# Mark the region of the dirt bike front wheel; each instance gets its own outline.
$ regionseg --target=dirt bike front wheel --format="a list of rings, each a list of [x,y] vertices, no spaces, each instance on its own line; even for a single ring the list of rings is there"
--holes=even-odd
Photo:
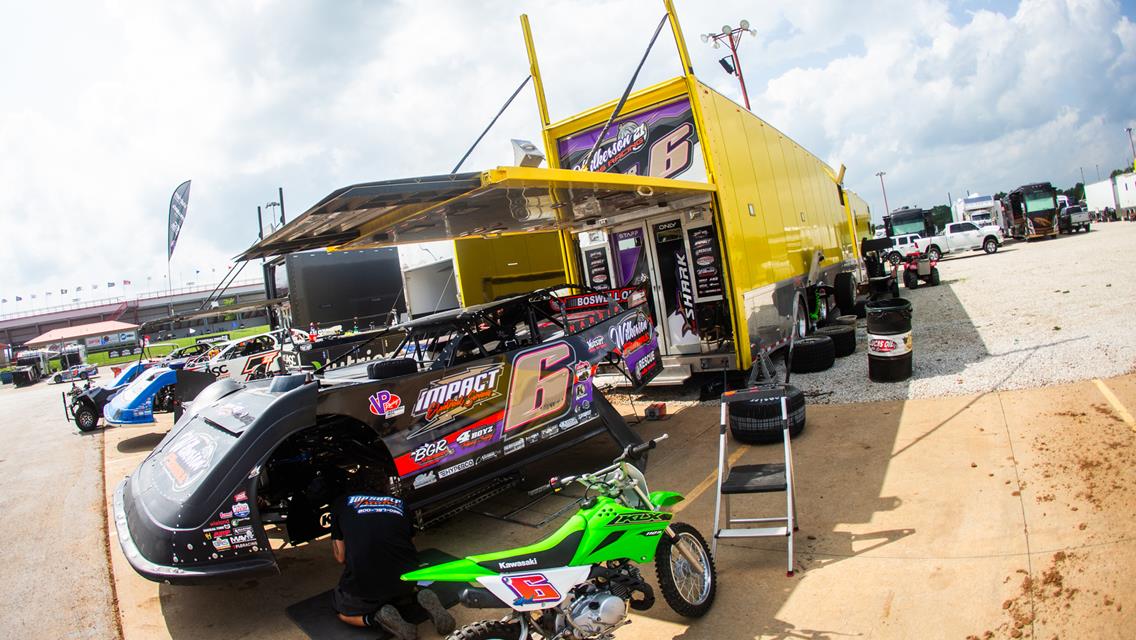
[[[492,621],[479,621],[458,629],[449,635],[445,640],[520,640],[521,628],[520,624],[514,621],[507,621],[496,620]]]
[[[669,527],[674,537],[663,536],[660,541],[655,560],[658,580],[665,600],[675,612],[685,617],[698,618],[706,614],[712,606],[716,592],[716,571],[709,546],[696,528],[686,523],[674,522]]]

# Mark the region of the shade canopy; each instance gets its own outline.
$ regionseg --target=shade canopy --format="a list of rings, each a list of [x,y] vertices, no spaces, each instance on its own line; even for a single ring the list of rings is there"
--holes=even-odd
[[[54,329],[26,342],[27,347],[43,346],[81,340],[85,338],[132,331],[138,328],[138,325],[117,321],[102,321],[81,325]]]
[[[708,202],[716,187],[707,183],[609,173],[540,168],[500,167],[489,171],[372,182],[339,189],[237,258],[245,260],[329,247],[347,249],[569,229],[580,230],[603,219],[635,209],[674,207],[680,201],[693,205]]]

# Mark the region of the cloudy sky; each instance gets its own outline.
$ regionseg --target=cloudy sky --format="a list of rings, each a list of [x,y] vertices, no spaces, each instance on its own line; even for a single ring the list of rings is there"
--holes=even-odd
[[[165,287],[165,224],[170,193],[182,180],[193,179],[188,218],[170,268],[176,284],[218,280],[235,256],[256,238],[256,207],[273,201],[282,186],[290,219],[339,186],[371,180],[447,172],[528,71],[517,16],[530,14],[553,120],[619,96],[664,9],[654,0],[547,2],[283,2],[4,2],[0,27],[0,173],[0,297],[8,299],[0,314],[69,301],[75,288],[131,280],[134,290]],[[742,43],[743,66],[755,112],[831,164],[848,166],[846,185],[865,196],[878,216],[884,210],[876,171],[885,170],[889,203],[929,206],[971,192],[989,193],[1040,180],[1067,186],[1132,161],[1124,127],[1136,125],[1136,6],[1111,0],[1025,0],[1013,2],[910,0],[851,3],[828,1],[761,2],[676,0],[698,76],[740,102],[738,84],[715,63],[722,54],[696,37],[746,17],[758,33]],[[540,140],[534,95],[526,89],[463,168],[470,171],[513,162],[509,137]],[[674,42],[665,30],[640,77],[639,87],[679,74]]]

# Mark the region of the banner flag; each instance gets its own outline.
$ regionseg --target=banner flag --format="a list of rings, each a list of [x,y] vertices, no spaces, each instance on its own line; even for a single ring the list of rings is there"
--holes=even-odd
[[[167,261],[171,258],[174,251],[179,234],[187,214],[190,185],[191,181],[187,180],[176,188],[172,195],[169,208],[168,229],[168,250]]]

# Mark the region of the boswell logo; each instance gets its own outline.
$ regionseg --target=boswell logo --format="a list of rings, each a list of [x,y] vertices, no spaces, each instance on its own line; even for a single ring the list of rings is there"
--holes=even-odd
[[[369,409],[371,413],[377,416],[392,418],[402,414],[406,411],[402,403],[401,397],[386,390],[381,390],[369,398]]]
[[[503,367],[499,364],[468,368],[463,372],[431,382],[427,387],[420,391],[413,410],[413,416],[423,416],[430,423],[440,423],[460,414],[476,405],[498,396],[497,387]]]

